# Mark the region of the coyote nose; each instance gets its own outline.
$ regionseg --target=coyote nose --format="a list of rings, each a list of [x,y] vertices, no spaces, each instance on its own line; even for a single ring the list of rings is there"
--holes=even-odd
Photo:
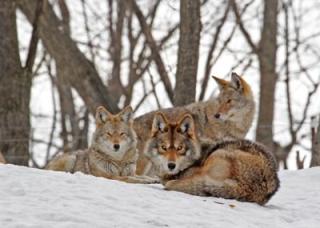
[[[115,150],[118,150],[120,147],[120,145],[118,144],[114,144],[113,146]]]
[[[171,162],[167,164],[169,165],[168,166],[169,170],[171,170],[175,169],[176,165],[177,164]]]
[[[217,113],[213,116],[215,116],[215,118],[219,119],[220,117],[220,113]]]

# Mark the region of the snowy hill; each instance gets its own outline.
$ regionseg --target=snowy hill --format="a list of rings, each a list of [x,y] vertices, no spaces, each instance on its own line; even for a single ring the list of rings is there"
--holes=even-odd
[[[0,227],[37,227],[41,228],[60,227],[172,227],[270,227],[311,228],[320,227],[320,168],[316,168],[299,171],[280,171],[281,185],[280,190],[265,207],[250,203],[243,203],[232,200],[227,200],[210,197],[198,197],[176,192],[163,191],[161,185],[139,185],[129,184],[88,176],[78,173],[73,175],[59,172],[47,171],[9,165],[0,165]]]

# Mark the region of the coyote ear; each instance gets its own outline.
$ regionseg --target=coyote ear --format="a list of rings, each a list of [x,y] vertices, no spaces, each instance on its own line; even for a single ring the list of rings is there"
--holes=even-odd
[[[234,88],[239,91],[243,91],[243,86],[241,77],[236,73],[234,72],[232,72],[231,77],[231,86]]]
[[[133,110],[131,106],[126,106],[118,115],[120,116],[123,121],[128,122],[132,121],[133,119]]]
[[[221,90],[229,86],[229,82],[223,79],[217,78],[219,77],[212,76],[213,80],[214,78],[215,80],[216,81],[218,85],[220,90]]]
[[[112,114],[106,110],[103,106],[99,106],[96,110],[96,116],[95,114],[96,123],[99,124],[104,124],[107,120]]]
[[[155,114],[153,120],[152,127],[152,131],[151,131],[153,135],[157,132],[159,131],[161,132],[165,132],[167,128],[168,122],[167,118],[165,117],[163,113],[159,112]]]
[[[193,117],[189,114],[185,114],[180,120],[178,125],[179,127],[177,128],[181,130],[179,131],[184,134],[188,134],[191,138],[192,137],[195,135],[195,125]]]

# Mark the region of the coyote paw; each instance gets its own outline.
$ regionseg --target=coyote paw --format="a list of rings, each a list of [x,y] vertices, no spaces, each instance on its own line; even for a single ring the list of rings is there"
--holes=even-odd
[[[140,183],[145,184],[155,184],[160,183],[160,182],[159,178],[155,177],[143,176],[135,176],[136,179],[140,181]]]
[[[164,185],[164,190],[171,191],[169,190],[173,190],[173,186],[174,186],[176,181],[174,180],[169,180],[171,181],[167,181]]]

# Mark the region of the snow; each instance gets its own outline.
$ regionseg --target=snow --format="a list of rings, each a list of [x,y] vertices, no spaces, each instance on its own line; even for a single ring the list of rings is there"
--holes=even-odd
[[[240,202],[211,197],[199,197],[177,192],[164,191],[161,185],[140,185],[130,184],[89,176],[79,173],[73,174],[35,169],[10,165],[0,165],[0,227],[30,227],[34,228],[67,227],[177,227],[235,227],[239,228],[262,227],[292,227],[311,228],[320,227],[320,168],[315,168],[298,171],[280,171],[281,188],[265,207],[256,204]]]

